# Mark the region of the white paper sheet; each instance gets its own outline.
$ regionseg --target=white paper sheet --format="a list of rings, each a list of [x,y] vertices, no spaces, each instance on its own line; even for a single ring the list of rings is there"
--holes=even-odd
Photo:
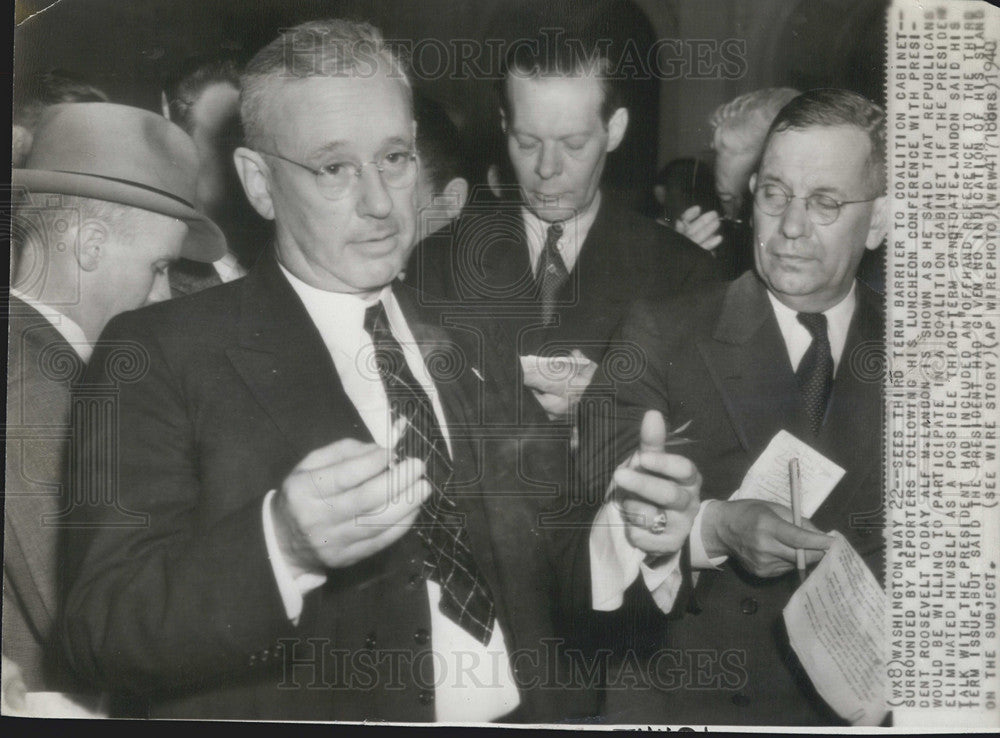
[[[791,507],[791,495],[788,466],[789,460],[795,457],[799,459],[802,493],[802,514],[806,517],[811,517],[845,474],[845,470],[787,431],[781,430],[775,436],[748,471],[739,489],[731,496],[729,500],[761,499]]]
[[[887,605],[886,595],[860,556],[842,535],[835,532],[836,541],[803,585],[798,588],[783,612],[790,643],[817,691],[837,714],[855,725],[878,726],[887,714],[884,616]]]

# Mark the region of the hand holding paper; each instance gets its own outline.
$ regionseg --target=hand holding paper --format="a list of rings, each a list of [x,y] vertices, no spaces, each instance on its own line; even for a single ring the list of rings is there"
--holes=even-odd
[[[520,357],[525,385],[531,389],[551,420],[564,420],[569,418],[596,372],[597,364],[586,357],[577,348],[568,356],[542,356],[530,355]]]
[[[790,643],[818,692],[841,717],[856,725],[880,725],[887,711],[884,642],[886,596],[865,563],[842,535],[835,532],[835,541],[821,563],[792,597],[783,612]]]
[[[726,501],[707,506],[703,517],[701,531],[706,553],[710,556],[734,555],[744,568],[757,576],[766,577],[779,576],[795,568],[797,562],[796,549],[802,549],[802,565],[816,563],[832,542],[832,538],[818,530],[808,518],[817,510],[844,474],[844,470],[783,429],[778,433],[747,473],[739,490]],[[797,526],[793,515],[789,462],[793,458],[798,461],[801,496],[801,523]]]

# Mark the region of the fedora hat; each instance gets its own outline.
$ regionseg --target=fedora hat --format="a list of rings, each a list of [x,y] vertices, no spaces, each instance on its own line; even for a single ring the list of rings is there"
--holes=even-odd
[[[182,249],[182,257],[211,263],[226,252],[226,239],[219,227],[194,207],[199,161],[195,144],[183,130],[159,115],[131,106],[96,102],[58,104],[47,109],[35,132],[33,146],[23,168],[12,170],[12,183],[31,192],[60,194],[105,200],[184,220],[189,227]]]

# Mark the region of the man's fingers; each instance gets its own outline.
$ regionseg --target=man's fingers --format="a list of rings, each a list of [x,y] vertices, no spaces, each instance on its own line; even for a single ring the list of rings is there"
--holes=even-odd
[[[300,470],[306,470],[319,468],[339,463],[366,453],[377,447],[375,443],[367,443],[351,438],[346,438],[313,450],[296,466]]]
[[[674,480],[679,486],[693,486],[700,480],[700,474],[694,463],[684,456],[662,452],[650,452],[643,450],[638,457],[638,461],[641,468],[648,471]]]
[[[661,508],[637,498],[627,497],[620,501],[619,507],[623,520],[630,525],[641,528],[648,529],[653,523],[656,518],[661,512]]]
[[[353,528],[347,536],[348,540],[359,540],[379,535],[383,529],[393,527],[404,523],[419,513],[422,505],[432,493],[432,485],[425,479],[420,479],[396,498],[390,500],[380,510],[359,515],[347,523]]]
[[[691,492],[670,480],[649,474],[639,470],[620,467],[614,472],[614,481],[617,486],[631,494],[640,498],[660,508],[667,508],[677,510],[684,510],[692,503],[692,497]]]
[[[655,452],[662,452],[667,439],[666,422],[661,412],[654,410],[648,410],[644,415],[640,428],[640,451]]]
[[[415,486],[425,473],[426,466],[422,460],[407,458],[400,463],[330,501],[331,505],[337,506],[345,519],[353,519],[377,514],[391,505],[419,506],[422,501],[424,490]]]
[[[711,251],[718,247],[721,244],[723,239],[722,235],[715,235],[710,238],[703,243],[700,244],[703,249],[707,251]]]
[[[390,466],[391,450],[372,444],[368,444],[369,449],[351,458],[307,471],[308,476],[316,491],[323,496],[336,495],[359,486],[378,475]]]
[[[419,512],[419,508],[409,512],[392,525],[381,529],[370,528],[374,535],[359,539],[345,547],[343,555],[350,562],[355,562],[363,560],[387,548],[406,534],[413,524]]]
[[[689,224],[696,220],[701,214],[701,209],[699,205],[694,205],[683,211],[679,220]]]
[[[834,538],[823,533],[796,526],[776,516],[774,521],[773,536],[780,543],[792,549],[813,549],[821,551],[828,549],[833,544]]]

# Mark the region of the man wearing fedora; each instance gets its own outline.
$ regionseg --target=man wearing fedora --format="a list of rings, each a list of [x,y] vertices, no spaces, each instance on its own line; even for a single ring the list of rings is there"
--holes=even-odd
[[[226,243],[220,229],[193,208],[198,162],[194,143],[181,129],[157,115],[136,108],[106,103],[73,103],[51,106],[42,119],[23,169],[14,169],[13,274],[8,311],[9,324],[3,610],[4,704],[5,710],[60,709],[27,705],[26,692],[82,692],[87,688],[75,681],[50,644],[59,604],[57,595],[67,562],[58,555],[60,525],[65,519],[64,473],[71,417],[71,388],[81,377],[98,336],[113,316],[168,297],[167,266],[180,256],[210,262],[223,254]]]

